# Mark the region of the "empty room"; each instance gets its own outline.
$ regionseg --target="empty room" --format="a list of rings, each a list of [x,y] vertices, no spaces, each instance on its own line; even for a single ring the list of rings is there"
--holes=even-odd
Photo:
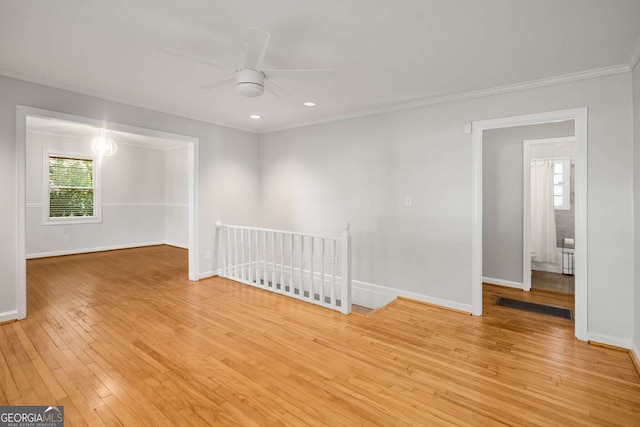
[[[168,1],[0,0],[0,173],[4,186],[0,217],[0,426],[276,425],[631,426],[640,421],[640,1],[486,0]]]

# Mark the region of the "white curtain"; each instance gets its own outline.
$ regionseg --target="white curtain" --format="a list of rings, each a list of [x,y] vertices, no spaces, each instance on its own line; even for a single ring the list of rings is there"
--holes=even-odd
[[[534,160],[531,165],[531,249],[536,251],[536,257],[534,261],[556,263],[556,230],[554,200],[554,182],[553,178],[554,170],[553,160]]]

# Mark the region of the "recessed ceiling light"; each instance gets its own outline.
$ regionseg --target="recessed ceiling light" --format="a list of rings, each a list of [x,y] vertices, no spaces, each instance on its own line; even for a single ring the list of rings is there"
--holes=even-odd
[[[259,115],[254,114],[249,116],[251,117],[249,118],[254,119],[259,119],[262,117]]]
[[[312,107],[316,106],[316,103],[314,102],[306,101],[308,102],[304,102],[303,105],[308,107]]]

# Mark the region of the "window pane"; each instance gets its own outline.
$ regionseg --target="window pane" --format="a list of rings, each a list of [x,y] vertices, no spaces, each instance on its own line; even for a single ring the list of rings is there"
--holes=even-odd
[[[554,196],[563,196],[563,186],[561,185],[555,185],[554,188]]]
[[[554,196],[554,206],[557,207],[562,207],[563,205],[563,197],[561,196]]]
[[[559,162],[554,162],[554,174],[562,174],[563,172],[563,163]]]
[[[50,157],[49,162],[49,167],[50,185],[59,186],[66,186],[86,188],[92,188],[93,184],[93,162],[90,160],[54,157]]]
[[[50,191],[50,210],[49,215],[51,218],[58,217],[80,217],[93,216],[93,204],[94,198],[92,189],[80,189],[58,188],[52,188]]]
[[[93,160],[49,156],[49,218],[77,217],[94,217]]]
[[[563,177],[562,175],[554,174],[554,184],[561,184],[563,181]]]

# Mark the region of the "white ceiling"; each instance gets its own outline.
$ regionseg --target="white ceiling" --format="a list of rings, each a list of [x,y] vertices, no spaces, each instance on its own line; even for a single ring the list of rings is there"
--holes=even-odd
[[[610,67],[626,68],[637,49],[640,36],[640,1],[636,0],[394,0],[211,0],[189,1],[161,0],[120,0],[98,1],[76,0],[0,0],[0,73],[203,120],[259,132],[389,108],[396,105]],[[233,76],[229,71],[158,52],[154,46],[176,49],[232,65],[242,64],[242,43],[249,26],[271,31],[271,40],[263,68],[334,68],[333,78],[312,82],[281,80],[276,82],[292,95],[279,99],[268,93],[259,98],[246,98],[235,94],[233,86],[207,92],[198,86]],[[302,107],[302,101],[317,101],[318,107]],[[250,113],[263,115],[261,120],[249,119]]]

